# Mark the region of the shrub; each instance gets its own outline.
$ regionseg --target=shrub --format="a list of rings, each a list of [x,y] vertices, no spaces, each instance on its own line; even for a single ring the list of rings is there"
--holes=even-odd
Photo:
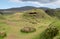
[[[53,37],[54,37],[58,34],[59,30],[55,27],[49,27],[42,33],[41,38],[42,39],[53,39]]]
[[[5,36],[6,38],[6,32],[0,32],[0,37],[4,38]]]
[[[36,29],[31,27],[25,27],[21,29],[21,32],[28,33],[36,31]]]
[[[55,16],[55,10],[51,9],[48,9],[44,11],[46,12],[46,13],[51,16]]]

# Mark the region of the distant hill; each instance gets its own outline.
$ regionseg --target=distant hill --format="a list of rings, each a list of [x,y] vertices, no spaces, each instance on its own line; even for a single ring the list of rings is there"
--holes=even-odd
[[[44,10],[49,9],[51,8],[43,7],[37,7],[29,6],[25,6],[23,7],[19,7],[6,9],[0,9],[1,12],[6,13],[10,13],[21,12],[33,9],[43,9]]]
[[[0,11],[7,11],[18,12],[29,10],[33,9],[37,9],[37,7],[29,6],[25,6],[23,7],[18,7],[14,8],[4,9],[0,9]]]

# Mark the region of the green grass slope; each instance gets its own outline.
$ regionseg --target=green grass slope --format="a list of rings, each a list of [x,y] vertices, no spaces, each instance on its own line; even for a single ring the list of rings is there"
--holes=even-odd
[[[2,16],[6,19],[0,20],[0,31],[4,31],[8,34],[7,35],[4,39],[37,39],[35,38],[39,39],[41,38],[38,38],[41,33],[55,20],[51,19],[53,18],[51,17],[44,12],[44,11],[39,9],[35,10],[34,9],[32,10],[26,11],[21,13],[17,13],[12,15],[4,15]],[[31,27],[36,28],[36,32],[28,33],[22,33],[20,30],[24,27],[29,27],[27,26]],[[36,14],[28,14],[32,12],[36,12]],[[1,19],[1,18],[0,17],[0,19]]]

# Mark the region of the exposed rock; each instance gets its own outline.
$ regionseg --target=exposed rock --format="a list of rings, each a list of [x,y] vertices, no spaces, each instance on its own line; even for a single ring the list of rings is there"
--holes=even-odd
[[[21,33],[22,32],[28,33],[36,31],[36,29],[31,27],[25,27],[21,29]]]

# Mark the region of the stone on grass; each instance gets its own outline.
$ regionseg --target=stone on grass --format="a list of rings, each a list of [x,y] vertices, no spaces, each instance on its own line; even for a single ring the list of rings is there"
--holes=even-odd
[[[28,33],[37,31],[36,30],[36,29],[31,27],[25,27],[21,29],[21,32]]]

